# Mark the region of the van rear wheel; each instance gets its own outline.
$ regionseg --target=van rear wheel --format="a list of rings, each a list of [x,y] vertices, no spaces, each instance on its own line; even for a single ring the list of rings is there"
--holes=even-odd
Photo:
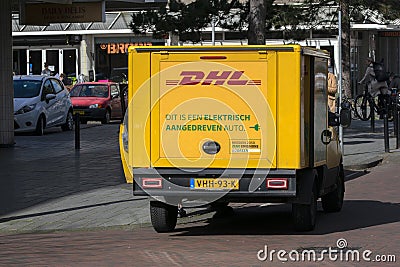
[[[337,178],[336,187],[336,189],[321,197],[323,210],[326,212],[339,212],[341,209],[343,204],[345,187],[344,182],[344,173],[342,163],[339,167],[339,174]]]
[[[292,204],[292,214],[294,225],[296,231],[310,231],[315,228],[317,212],[317,187],[314,181],[312,192],[310,195],[310,200],[309,204],[305,204],[295,203]]]
[[[158,201],[151,201],[150,204],[150,209],[151,221],[154,229],[159,233],[171,232],[175,229],[177,221],[178,209],[176,206],[174,206]]]

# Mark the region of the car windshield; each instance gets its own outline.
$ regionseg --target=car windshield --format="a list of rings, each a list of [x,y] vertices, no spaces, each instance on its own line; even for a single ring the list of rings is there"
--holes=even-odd
[[[94,97],[107,98],[108,96],[108,86],[106,85],[77,85],[76,87],[71,90],[70,95],[72,97]]]
[[[13,81],[14,93],[14,98],[30,98],[35,97],[39,95],[42,81],[38,80],[15,80]]]

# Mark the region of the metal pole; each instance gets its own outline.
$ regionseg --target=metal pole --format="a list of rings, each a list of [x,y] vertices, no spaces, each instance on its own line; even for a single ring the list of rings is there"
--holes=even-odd
[[[399,129],[400,127],[398,127],[397,130],[396,134],[395,132],[396,138],[396,149],[399,149],[400,145],[399,147],[400,133],[400,129]],[[400,111],[398,110],[395,116],[397,117],[397,121],[400,122]]]
[[[396,149],[399,149],[400,130],[399,124],[400,120],[400,111],[398,107],[399,101],[399,92],[396,91],[395,104],[395,115],[397,122],[397,130],[395,131],[396,139]]]
[[[339,47],[338,45],[339,50],[339,54],[338,75],[338,82],[339,96],[338,105],[339,109],[338,110],[340,115],[341,110],[342,98],[342,24],[342,18],[341,11],[339,8],[338,19],[338,39]],[[342,155],[344,155],[344,151],[343,132],[343,128],[340,123],[339,128],[339,140],[341,145]]]
[[[399,147],[398,132],[398,118],[397,113],[398,115],[398,110],[396,100],[397,102],[397,97],[394,98],[394,100],[393,100],[393,96],[391,96],[391,100],[393,104],[394,106],[393,116],[394,126],[394,134],[396,138],[396,149],[400,148]],[[397,96],[397,93],[396,94]],[[394,101],[394,104],[393,102]]]
[[[390,152],[389,143],[389,133],[388,126],[389,128],[388,123],[388,115],[386,114],[384,114],[384,140],[385,152],[388,153]]]
[[[79,113],[76,113],[75,116],[75,149],[80,149],[80,117]]]
[[[212,45],[215,45],[215,18],[213,17],[211,22],[212,28]]]
[[[370,104],[371,123],[371,126],[372,132],[375,132],[375,118],[374,107],[374,103],[372,107]]]

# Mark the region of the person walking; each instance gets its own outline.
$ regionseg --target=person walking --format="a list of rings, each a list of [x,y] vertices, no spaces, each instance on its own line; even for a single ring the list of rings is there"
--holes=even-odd
[[[389,88],[391,89],[396,88],[398,93],[400,90],[400,76],[394,73],[391,73],[389,79],[390,83],[389,84]]]
[[[330,71],[328,73],[328,103],[329,111],[335,113],[336,109],[336,102],[337,84],[337,79],[335,75]]]
[[[47,62],[44,63],[44,68],[41,73],[41,75],[43,75],[50,76],[51,74],[51,69],[50,71],[49,66]]]

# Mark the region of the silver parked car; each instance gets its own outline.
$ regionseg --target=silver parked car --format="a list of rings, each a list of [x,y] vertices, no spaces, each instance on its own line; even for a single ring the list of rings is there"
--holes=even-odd
[[[68,90],[64,86],[62,82],[57,78],[52,76],[30,75],[13,77],[14,97],[14,126],[15,132],[34,132],[38,135],[44,135],[44,128],[59,126],[65,131],[69,130],[73,130],[74,123],[73,116],[73,110]]]

